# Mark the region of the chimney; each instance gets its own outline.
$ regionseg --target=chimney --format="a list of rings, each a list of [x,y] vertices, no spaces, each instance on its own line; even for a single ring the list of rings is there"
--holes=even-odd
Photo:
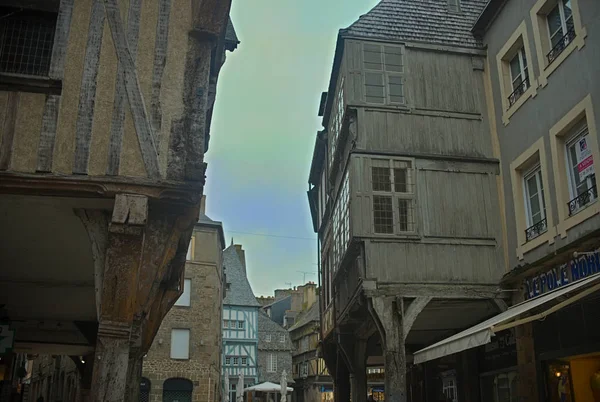
[[[234,247],[242,264],[243,270],[245,275],[247,275],[246,266],[245,254],[245,250],[242,249],[242,245],[236,244]]]
[[[206,199],[206,195],[202,195],[200,203],[200,213],[205,214]]]

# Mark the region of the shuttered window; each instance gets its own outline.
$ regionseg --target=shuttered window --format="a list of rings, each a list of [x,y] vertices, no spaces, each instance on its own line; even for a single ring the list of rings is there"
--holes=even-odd
[[[275,354],[271,353],[267,356],[267,372],[272,373],[278,372],[277,371],[277,358]]]
[[[171,336],[171,359],[189,359],[190,329],[172,329]]]
[[[404,81],[403,56],[403,47],[399,46],[395,46],[374,44],[363,44],[363,58],[365,93],[365,102],[375,104],[404,104],[405,100],[403,88]]]
[[[373,224],[373,232],[377,234],[397,234],[414,232],[416,230],[415,223],[415,194],[412,161],[404,160],[371,159],[371,187],[373,195],[372,202]]]

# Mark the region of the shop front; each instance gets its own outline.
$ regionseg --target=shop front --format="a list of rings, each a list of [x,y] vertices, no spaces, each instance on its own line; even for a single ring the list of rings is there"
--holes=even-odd
[[[481,393],[481,400],[487,402],[517,402],[517,384],[518,372],[515,330],[512,328],[496,335],[491,342],[477,349],[480,391]]]
[[[333,402],[334,399],[333,386],[332,384],[328,384],[326,385],[321,385],[319,386],[320,398],[320,402]]]

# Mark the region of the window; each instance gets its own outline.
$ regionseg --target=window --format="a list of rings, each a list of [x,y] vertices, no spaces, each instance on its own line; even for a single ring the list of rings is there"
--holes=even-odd
[[[267,372],[272,373],[278,372],[277,371],[277,359],[275,354],[271,353],[267,356]]]
[[[516,371],[507,372],[482,376],[481,381],[481,392],[483,397],[482,400],[510,402],[518,402],[517,389],[517,380],[518,376]]]
[[[232,360],[234,366],[237,366],[239,362],[239,361],[238,357],[233,357]]]
[[[336,271],[343,257],[350,239],[349,214],[350,201],[349,194],[349,180],[348,173],[346,173],[341,186],[340,192],[333,211],[333,269]]]
[[[335,103],[335,107],[331,120],[330,128],[329,132],[331,137],[329,149],[329,168],[330,170],[335,158],[335,153],[337,148],[337,144],[342,127],[344,118],[345,107],[344,106],[344,78],[342,77],[340,81],[339,88],[336,96]]]
[[[555,6],[546,16],[549,34],[551,49],[547,55],[549,64],[553,62],[575,37],[573,15],[570,0],[558,0]]]
[[[172,359],[189,359],[189,353],[190,329],[172,329],[171,334],[171,355],[170,355]]]
[[[182,295],[181,295],[174,305],[178,306],[190,306],[191,302],[191,279],[184,279],[184,287]]]
[[[241,365],[243,366],[247,366],[248,362],[247,363],[247,359],[246,357],[242,357],[241,360]]]
[[[503,123],[507,125],[511,116],[531,97],[536,94],[537,82],[530,68],[531,57],[526,26],[525,21],[523,21],[498,52],[496,58],[500,88],[501,102],[503,110]]]
[[[365,70],[364,74],[365,90],[365,100],[367,103],[380,104],[405,104],[403,89],[403,48],[399,46],[393,46],[373,44],[363,44],[363,65]]]
[[[266,337],[265,341],[267,342],[271,342],[271,334],[267,334]]]
[[[524,176],[524,188],[527,225],[526,234],[526,241],[532,240],[547,230],[546,209],[541,169],[539,164]]]
[[[237,322],[237,328],[240,329],[244,329],[244,322],[245,321],[241,320]]]
[[[229,291],[231,290],[231,283],[226,283],[226,290]]]
[[[587,35],[586,29],[582,24],[580,13],[579,0],[537,0],[530,11],[540,73],[539,80],[542,86],[546,85],[549,76],[576,48],[580,49],[584,46],[584,42]]]
[[[529,87],[529,78],[528,73],[527,60],[524,47],[521,47],[509,63],[510,67],[510,73],[512,88],[513,91],[509,97],[509,105],[512,106]]]
[[[286,338],[285,334],[280,334],[280,343],[284,343],[286,342]]]
[[[36,76],[47,76],[49,72],[52,52],[57,14],[19,8],[0,7],[0,72]]]
[[[414,185],[412,175],[411,161],[373,159],[371,173],[373,196],[373,228],[375,233],[382,234],[390,234],[415,231],[414,210]]]
[[[225,365],[227,365],[227,366],[231,364],[231,359],[229,356],[225,358]]]
[[[566,143],[567,174],[569,185],[570,200],[568,204],[568,209],[569,215],[575,214],[597,198],[597,192],[592,153],[590,145],[588,128],[584,121],[578,128],[574,130],[575,133]]]
[[[193,240],[190,240],[190,241],[187,252],[186,256],[186,260],[189,261],[193,260],[192,249]]]
[[[309,350],[309,338],[310,337],[306,336],[301,339],[301,352],[305,352]]]
[[[224,320],[223,323],[223,328],[228,329],[229,327],[229,322],[228,320]]]
[[[303,362],[300,366],[300,376],[303,377],[307,377],[308,375],[308,364],[307,362]]]

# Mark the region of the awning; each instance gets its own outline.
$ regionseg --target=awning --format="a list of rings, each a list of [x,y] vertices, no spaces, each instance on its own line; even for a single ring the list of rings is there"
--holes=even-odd
[[[600,283],[595,284],[548,309],[541,313],[530,316],[519,318],[520,315],[541,306],[566,294],[575,291],[600,280],[600,273],[588,277],[532,299],[513,306],[505,311],[483,322],[446,339],[418,351],[414,355],[414,363],[418,364],[487,344],[495,333],[532,321],[541,319],[554,312],[581,299],[586,296],[600,289]]]
[[[244,389],[244,392],[256,391],[259,392],[281,392],[281,387],[279,384],[275,384],[271,382],[265,382],[260,384],[252,386],[248,388]],[[287,392],[292,392],[294,388],[288,387],[287,388]]]

